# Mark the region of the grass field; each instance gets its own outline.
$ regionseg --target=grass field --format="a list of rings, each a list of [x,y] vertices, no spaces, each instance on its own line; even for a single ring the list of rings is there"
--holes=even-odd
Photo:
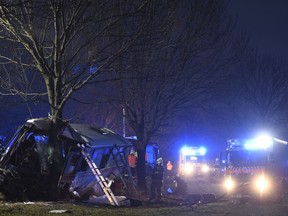
[[[199,204],[192,206],[188,204],[184,204],[182,199],[180,202],[179,199],[172,199],[166,195],[165,195],[162,203],[147,202],[141,203],[142,205],[130,207],[115,207],[107,205],[105,206],[101,205],[75,202],[38,202],[18,203],[0,202],[0,216],[14,216],[27,215],[44,216],[48,215],[85,216],[95,215],[100,216],[166,216],[223,216],[288,216],[288,197],[284,198],[281,203],[261,203],[249,202],[245,204],[233,204],[229,202],[227,197],[223,196],[219,196],[220,191],[215,190],[220,187],[216,181],[215,185],[213,182],[204,182],[189,182],[189,192],[198,193],[200,192],[205,193],[213,191],[217,194],[218,192],[218,201],[207,204]],[[63,213],[53,213],[52,210],[63,210]]]
[[[203,216],[207,215],[212,216],[230,215],[235,216],[284,216],[288,215],[288,202],[285,201],[280,204],[271,204],[267,205],[253,204],[240,204],[236,205],[226,202],[221,202],[199,205],[193,207],[185,205],[178,205],[166,203],[156,204],[152,204],[144,206],[132,207],[124,207],[102,206],[79,203],[45,203],[41,202],[31,203],[0,203],[0,215],[10,216],[31,215],[39,216],[50,215],[80,215],[86,216],[90,215],[107,216],[135,215],[142,216],[146,215],[151,216],[168,216],[172,215],[179,216],[199,215]],[[51,213],[52,210],[67,210],[63,213]]]

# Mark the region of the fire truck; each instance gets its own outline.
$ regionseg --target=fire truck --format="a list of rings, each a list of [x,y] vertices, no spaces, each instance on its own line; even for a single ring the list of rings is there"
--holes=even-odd
[[[206,176],[210,171],[210,167],[206,159],[206,148],[204,147],[190,146],[185,146],[181,149],[180,154],[179,172],[180,176],[189,177],[195,177]]]
[[[252,139],[246,140],[229,139],[225,157],[223,161],[225,161],[224,178],[224,187],[227,193],[232,196],[243,196],[265,199],[263,198],[279,199],[286,191],[287,166],[288,158],[288,146],[286,141],[281,140],[263,135]]]

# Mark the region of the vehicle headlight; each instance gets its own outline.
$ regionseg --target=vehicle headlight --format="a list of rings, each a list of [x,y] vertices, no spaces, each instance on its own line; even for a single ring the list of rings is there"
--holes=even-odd
[[[206,173],[209,172],[210,169],[208,165],[204,164],[206,165],[203,165],[201,169],[202,171],[202,172]]]
[[[230,191],[234,189],[235,185],[235,183],[231,177],[229,175],[229,177],[225,179],[224,186],[228,192],[229,191]]]
[[[185,173],[188,174],[192,173],[193,171],[193,165],[190,163],[186,163],[183,168]]]
[[[262,175],[258,177],[255,182],[255,185],[258,191],[261,192],[268,191],[266,190],[270,187],[270,183],[268,178],[263,175]]]

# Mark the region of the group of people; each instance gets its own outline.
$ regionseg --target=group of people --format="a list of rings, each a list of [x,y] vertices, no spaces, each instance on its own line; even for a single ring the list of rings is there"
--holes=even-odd
[[[150,187],[150,199],[148,200],[157,200],[157,201],[161,200],[162,196],[162,194],[161,190],[162,190],[164,174],[165,170],[163,164],[163,159],[159,157],[156,161],[156,163],[153,168],[149,165],[148,164],[146,159],[146,175],[150,178],[151,182]],[[128,162],[132,173],[132,177],[137,175],[136,171],[137,163],[137,153],[132,151],[128,156]],[[170,176],[172,171],[173,166],[170,160],[166,163],[167,176]]]

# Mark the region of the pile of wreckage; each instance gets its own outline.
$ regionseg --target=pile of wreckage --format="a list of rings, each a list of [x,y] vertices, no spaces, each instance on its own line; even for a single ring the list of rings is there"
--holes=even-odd
[[[60,129],[58,133],[59,147],[60,147],[59,162],[53,165],[50,158],[53,150],[49,144],[51,125],[51,120],[47,118],[29,119],[24,125],[20,127],[11,140],[4,148],[0,161],[0,191],[4,196],[6,200],[17,201],[24,201],[60,199],[66,199],[93,200],[97,203],[105,203],[117,206],[126,205],[128,197],[134,197],[137,192],[136,185],[132,177],[130,168],[127,162],[127,156],[132,147],[131,143],[119,135],[107,129],[89,125],[66,123]]]

